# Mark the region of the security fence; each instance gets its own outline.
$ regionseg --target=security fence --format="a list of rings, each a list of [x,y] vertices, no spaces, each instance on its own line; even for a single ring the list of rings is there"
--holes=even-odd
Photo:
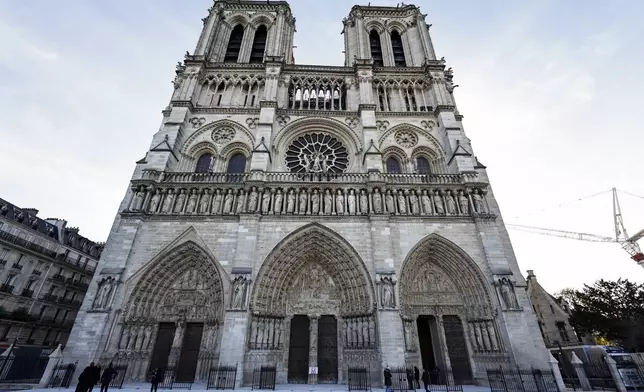
[[[349,391],[371,391],[371,382],[370,378],[369,369],[365,367],[348,367],[348,374],[347,382]]]
[[[73,376],[77,366],[77,363],[68,363],[66,364],[60,364],[56,365],[54,369],[47,385],[48,388],[68,388],[71,384]]]
[[[221,389],[219,390],[228,389],[235,389],[235,384],[237,373],[237,365],[232,366],[228,366],[224,365],[224,366],[211,367],[209,370],[207,382],[207,389]]]
[[[552,370],[509,368],[499,368],[497,369],[487,369],[487,375],[490,386],[491,392],[559,392],[555,377]]]
[[[252,379],[252,390],[259,389],[264,389],[275,390],[276,376],[277,371],[276,366],[262,366],[254,369]]]

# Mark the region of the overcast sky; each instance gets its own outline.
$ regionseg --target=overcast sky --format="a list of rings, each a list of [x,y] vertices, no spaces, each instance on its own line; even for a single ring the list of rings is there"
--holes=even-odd
[[[610,193],[557,208],[560,204],[616,187],[637,195],[644,195],[640,171],[644,141],[644,22],[644,0],[503,1],[499,0],[439,1],[422,0],[418,3],[427,17],[438,58],[444,56],[454,71],[457,103],[476,154],[487,169],[506,222],[614,236]],[[3,0],[0,9],[0,196],[22,207],[38,208],[42,217],[62,217],[92,240],[105,241],[137,160],[143,157],[162,119],[160,111],[168,104],[175,65],[187,50],[193,52],[210,0]],[[510,231],[521,270],[534,269],[542,284],[551,291],[603,279],[626,278],[644,283],[644,273],[617,244],[583,242]],[[297,19],[295,58],[298,64],[343,65],[342,21],[354,2],[342,0],[291,0],[291,7]],[[633,234],[644,227],[644,199],[622,194],[621,201],[627,227]],[[371,1],[371,5],[397,4],[393,1]]]

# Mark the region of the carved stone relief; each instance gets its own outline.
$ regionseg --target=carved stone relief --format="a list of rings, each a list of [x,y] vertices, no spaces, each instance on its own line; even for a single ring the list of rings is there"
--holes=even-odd
[[[112,298],[117,286],[118,282],[117,278],[110,276],[101,279],[98,284],[97,292],[92,305],[92,310],[109,310]]]
[[[395,287],[396,282],[396,278],[394,273],[383,273],[381,274],[377,274],[377,283],[379,298],[379,303],[381,308],[386,309],[392,309],[396,308]]]
[[[226,143],[232,140],[236,133],[234,129],[230,127],[222,127],[216,129],[212,131],[212,140],[217,144],[221,145]]]
[[[331,276],[326,272],[322,266],[313,261],[302,268],[299,276],[294,282],[289,290],[287,308],[287,313],[292,314],[338,314],[341,302],[341,297]]]
[[[189,119],[189,123],[193,125],[191,126],[194,128],[198,128],[204,124],[206,120],[204,117],[193,117]]]
[[[496,290],[503,308],[503,310],[522,310],[522,309],[518,302],[514,284],[513,279],[509,276],[503,276],[497,278],[495,282]]]
[[[259,118],[247,118],[246,120],[246,124],[247,124],[249,129],[254,129],[258,126],[259,120]]]
[[[415,146],[418,142],[418,136],[414,132],[407,130],[401,130],[396,132],[394,137],[397,144],[405,148],[411,148]]]
[[[235,274],[231,286],[231,309],[242,310],[247,308],[248,297],[250,290],[250,274]]]
[[[385,120],[379,120],[377,121],[376,122],[376,126],[379,132],[385,132],[387,129],[389,125],[389,122]]]

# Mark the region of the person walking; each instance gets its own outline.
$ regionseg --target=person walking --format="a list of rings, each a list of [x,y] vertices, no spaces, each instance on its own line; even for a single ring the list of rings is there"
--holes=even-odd
[[[424,386],[425,391],[428,392],[429,392],[428,386],[430,382],[430,379],[429,372],[426,367],[423,371],[422,375],[422,379]]]
[[[420,389],[420,385],[419,381],[420,377],[420,373],[418,367],[416,366],[414,366],[414,375],[415,385],[415,389]]]
[[[109,363],[108,367],[104,370],[102,376],[100,380],[101,384],[101,388],[100,392],[107,392],[109,387],[109,385],[115,376],[117,375],[117,371],[113,368],[113,364]]]
[[[384,374],[385,388],[385,392],[392,392],[392,375],[391,371],[388,366],[387,364],[383,372]]]
[[[158,385],[161,381],[161,370],[160,368],[156,368],[152,373],[151,380],[150,379],[151,385],[151,387],[150,392],[157,392]]]
[[[413,372],[411,368],[407,368],[406,371],[407,385],[408,383],[408,390],[415,390],[414,383],[414,376]]]
[[[89,389],[93,378],[94,370],[94,362],[91,362],[81,373],[78,379],[78,383],[75,389],[75,392],[87,392]]]
[[[92,392],[94,387],[100,380],[101,373],[101,369],[99,365],[94,365],[92,366],[92,370],[91,377],[89,381],[88,392]]]

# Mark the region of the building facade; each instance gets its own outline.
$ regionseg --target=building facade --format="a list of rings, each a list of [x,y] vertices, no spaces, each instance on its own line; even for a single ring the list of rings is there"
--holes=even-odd
[[[21,347],[41,348],[45,349],[54,348],[59,344],[65,346],[78,311],[91,281],[103,247],[102,243],[95,243],[78,234],[78,228],[67,227],[67,222],[60,219],[42,219],[38,217],[38,210],[30,208],[20,208],[0,198],[0,348],[3,349],[15,344]]]
[[[210,363],[239,366],[238,383],[247,383],[249,371],[260,365],[277,366],[277,382],[346,382],[347,366],[368,366],[379,385],[384,365],[450,368],[458,380],[484,381],[486,367],[506,365],[543,366],[547,353],[484,167],[475,157],[454,101],[451,69],[435,55],[424,14],[415,6],[388,7],[354,6],[344,20],[345,66],[296,65],[292,53],[295,19],[286,1],[221,1],[210,8],[195,50],[177,65],[172,97],[145,157],[137,163],[129,188],[117,214],[101,261],[72,333],[71,361],[128,361],[127,380],[141,380],[153,368],[172,369],[178,379],[204,380]]]

